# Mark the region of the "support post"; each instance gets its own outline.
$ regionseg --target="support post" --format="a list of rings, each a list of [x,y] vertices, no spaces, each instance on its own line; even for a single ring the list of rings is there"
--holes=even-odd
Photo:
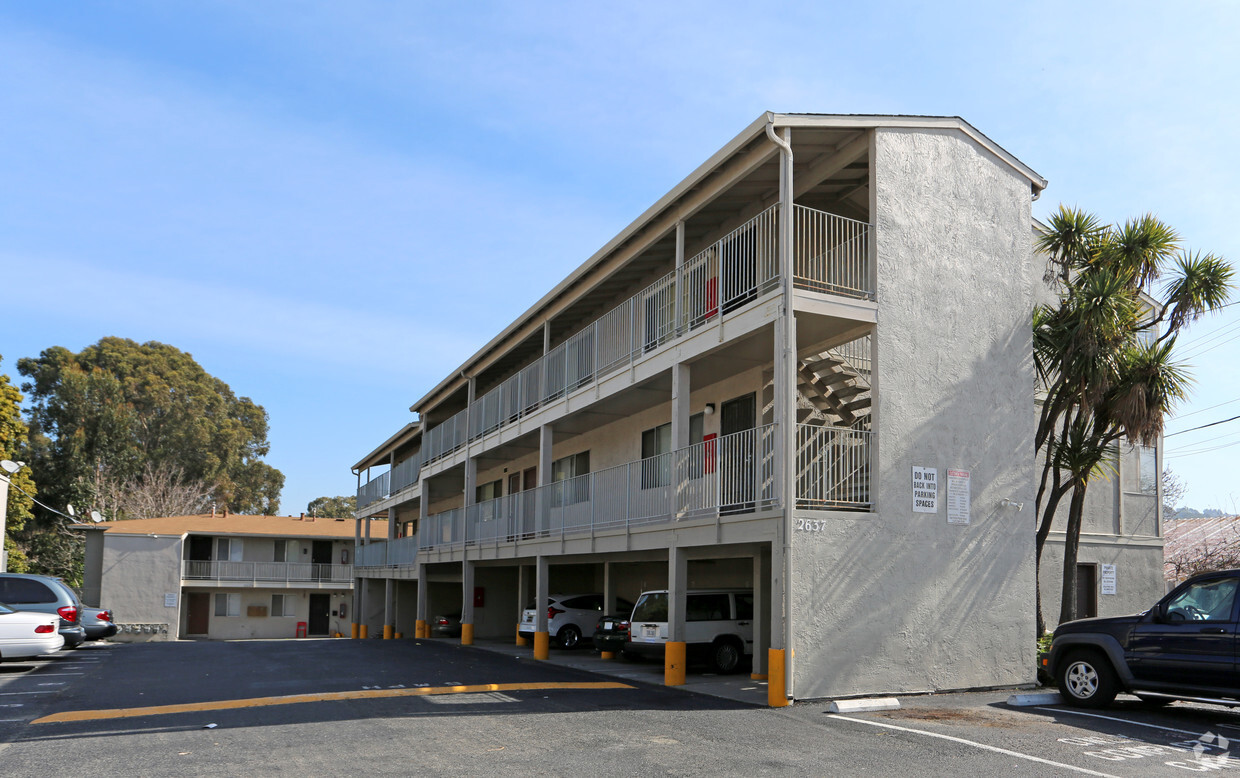
[[[419,638],[430,638],[430,633],[427,621],[428,613],[427,564],[418,564],[418,580],[416,606],[415,636]]]
[[[535,588],[534,604],[536,617],[534,639],[534,658],[538,660],[545,660],[549,658],[549,642],[547,608],[547,601],[549,597],[549,573],[548,558],[540,554],[536,559]]]
[[[687,645],[685,639],[685,614],[687,583],[687,561],[683,549],[679,548],[674,541],[668,552],[668,640],[665,647],[665,685],[671,686],[684,685],[686,676]]]
[[[472,645],[475,619],[473,594],[474,590],[474,583],[475,563],[467,558],[462,560],[462,588],[461,645]]]

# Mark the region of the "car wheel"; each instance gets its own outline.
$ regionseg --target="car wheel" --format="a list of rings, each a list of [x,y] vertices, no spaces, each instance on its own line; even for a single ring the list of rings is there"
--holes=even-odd
[[[578,627],[570,624],[562,628],[557,634],[557,640],[561,648],[568,649],[573,649],[579,646],[582,636]]]
[[[1117,694],[1116,675],[1109,662],[1100,652],[1092,651],[1075,651],[1066,656],[1057,671],[1057,685],[1065,701],[1070,705],[1077,707],[1099,708],[1107,706]]]
[[[716,642],[712,648],[712,661],[715,668],[719,673],[727,674],[735,671],[739,665],[741,657],[741,649],[735,641],[730,639],[723,639]]]

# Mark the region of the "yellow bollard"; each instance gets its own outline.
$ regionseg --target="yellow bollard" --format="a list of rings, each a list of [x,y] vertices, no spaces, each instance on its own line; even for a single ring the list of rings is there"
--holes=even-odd
[[[415,638],[429,638],[429,631],[428,626],[425,620],[416,620],[415,625]]]
[[[463,623],[461,626],[461,645],[473,645],[474,641],[474,625]]]
[[[365,624],[361,624],[359,627],[359,636],[362,640],[368,638],[368,626]]]
[[[790,705],[786,694],[785,653],[783,649],[768,649],[768,706],[773,707],[784,707]]]
[[[534,632],[534,644],[533,655],[535,660],[547,660],[549,657],[549,634],[546,632]]]
[[[764,673],[751,673],[751,680],[760,681],[768,680],[768,675]]]
[[[665,685],[671,686],[684,685],[686,678],[686,643],[678,641],[669,641],[665,647]]]
[[[395,640],[396,639],[402,639],[404,634],[400,632],[396,632],[394,635]]]
[[[359,624],[354,621],[351,625],[351,638],[355,639],[359,638]]]
[[[383,627],[383,639],[388,640],[393,638],[394,630],[393,625],[389,625],[385,624]]]
[[[527,639],[520,634],[520,628],[518,625],[516,633],[515,644],[517,646],[523,646],[527,645]]]
[[[607,660],[614,659],[615,655],[615,652],[607,651],[601,651],[600,655],[602,659]]]

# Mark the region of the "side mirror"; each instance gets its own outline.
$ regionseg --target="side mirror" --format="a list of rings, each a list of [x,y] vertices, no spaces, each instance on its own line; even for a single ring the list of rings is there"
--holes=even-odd
[[[1167,613],[1165,604],[1160,603],[1151,608],[1150,612],[1152,619],[1155,623],[1167,623]]]

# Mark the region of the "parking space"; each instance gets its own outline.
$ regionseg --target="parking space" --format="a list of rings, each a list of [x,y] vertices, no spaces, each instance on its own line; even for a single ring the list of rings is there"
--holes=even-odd
[[[0,664],[0,742],[5,731],[33,720],[53,709],[65,692],[77,686],[79,681],[91,675],[103,660],[111,646],[104,643],[89,643],[71,651],[60,651],[31,660],[7,661]]]
[[[899,710],[841,715],[828,712],[825,705],[804,702],[796,707],[796,716],[822,717],[829,727],[852,733],[868,730],[912,741],[924,741],[928,749],[945,744],[1004,756],[1016,763],[1039,765],[1052,772],[1129,777],[1240,769],[1240,749],[1232,749],[1233,738],[1240,746],[1240,713],[1223,707],[1178,703],[1155,709],[1133,697],[1121,696],[1110,709],[1085,711],[1061,705],[1008,706],[1009,691],[905,697]]]

